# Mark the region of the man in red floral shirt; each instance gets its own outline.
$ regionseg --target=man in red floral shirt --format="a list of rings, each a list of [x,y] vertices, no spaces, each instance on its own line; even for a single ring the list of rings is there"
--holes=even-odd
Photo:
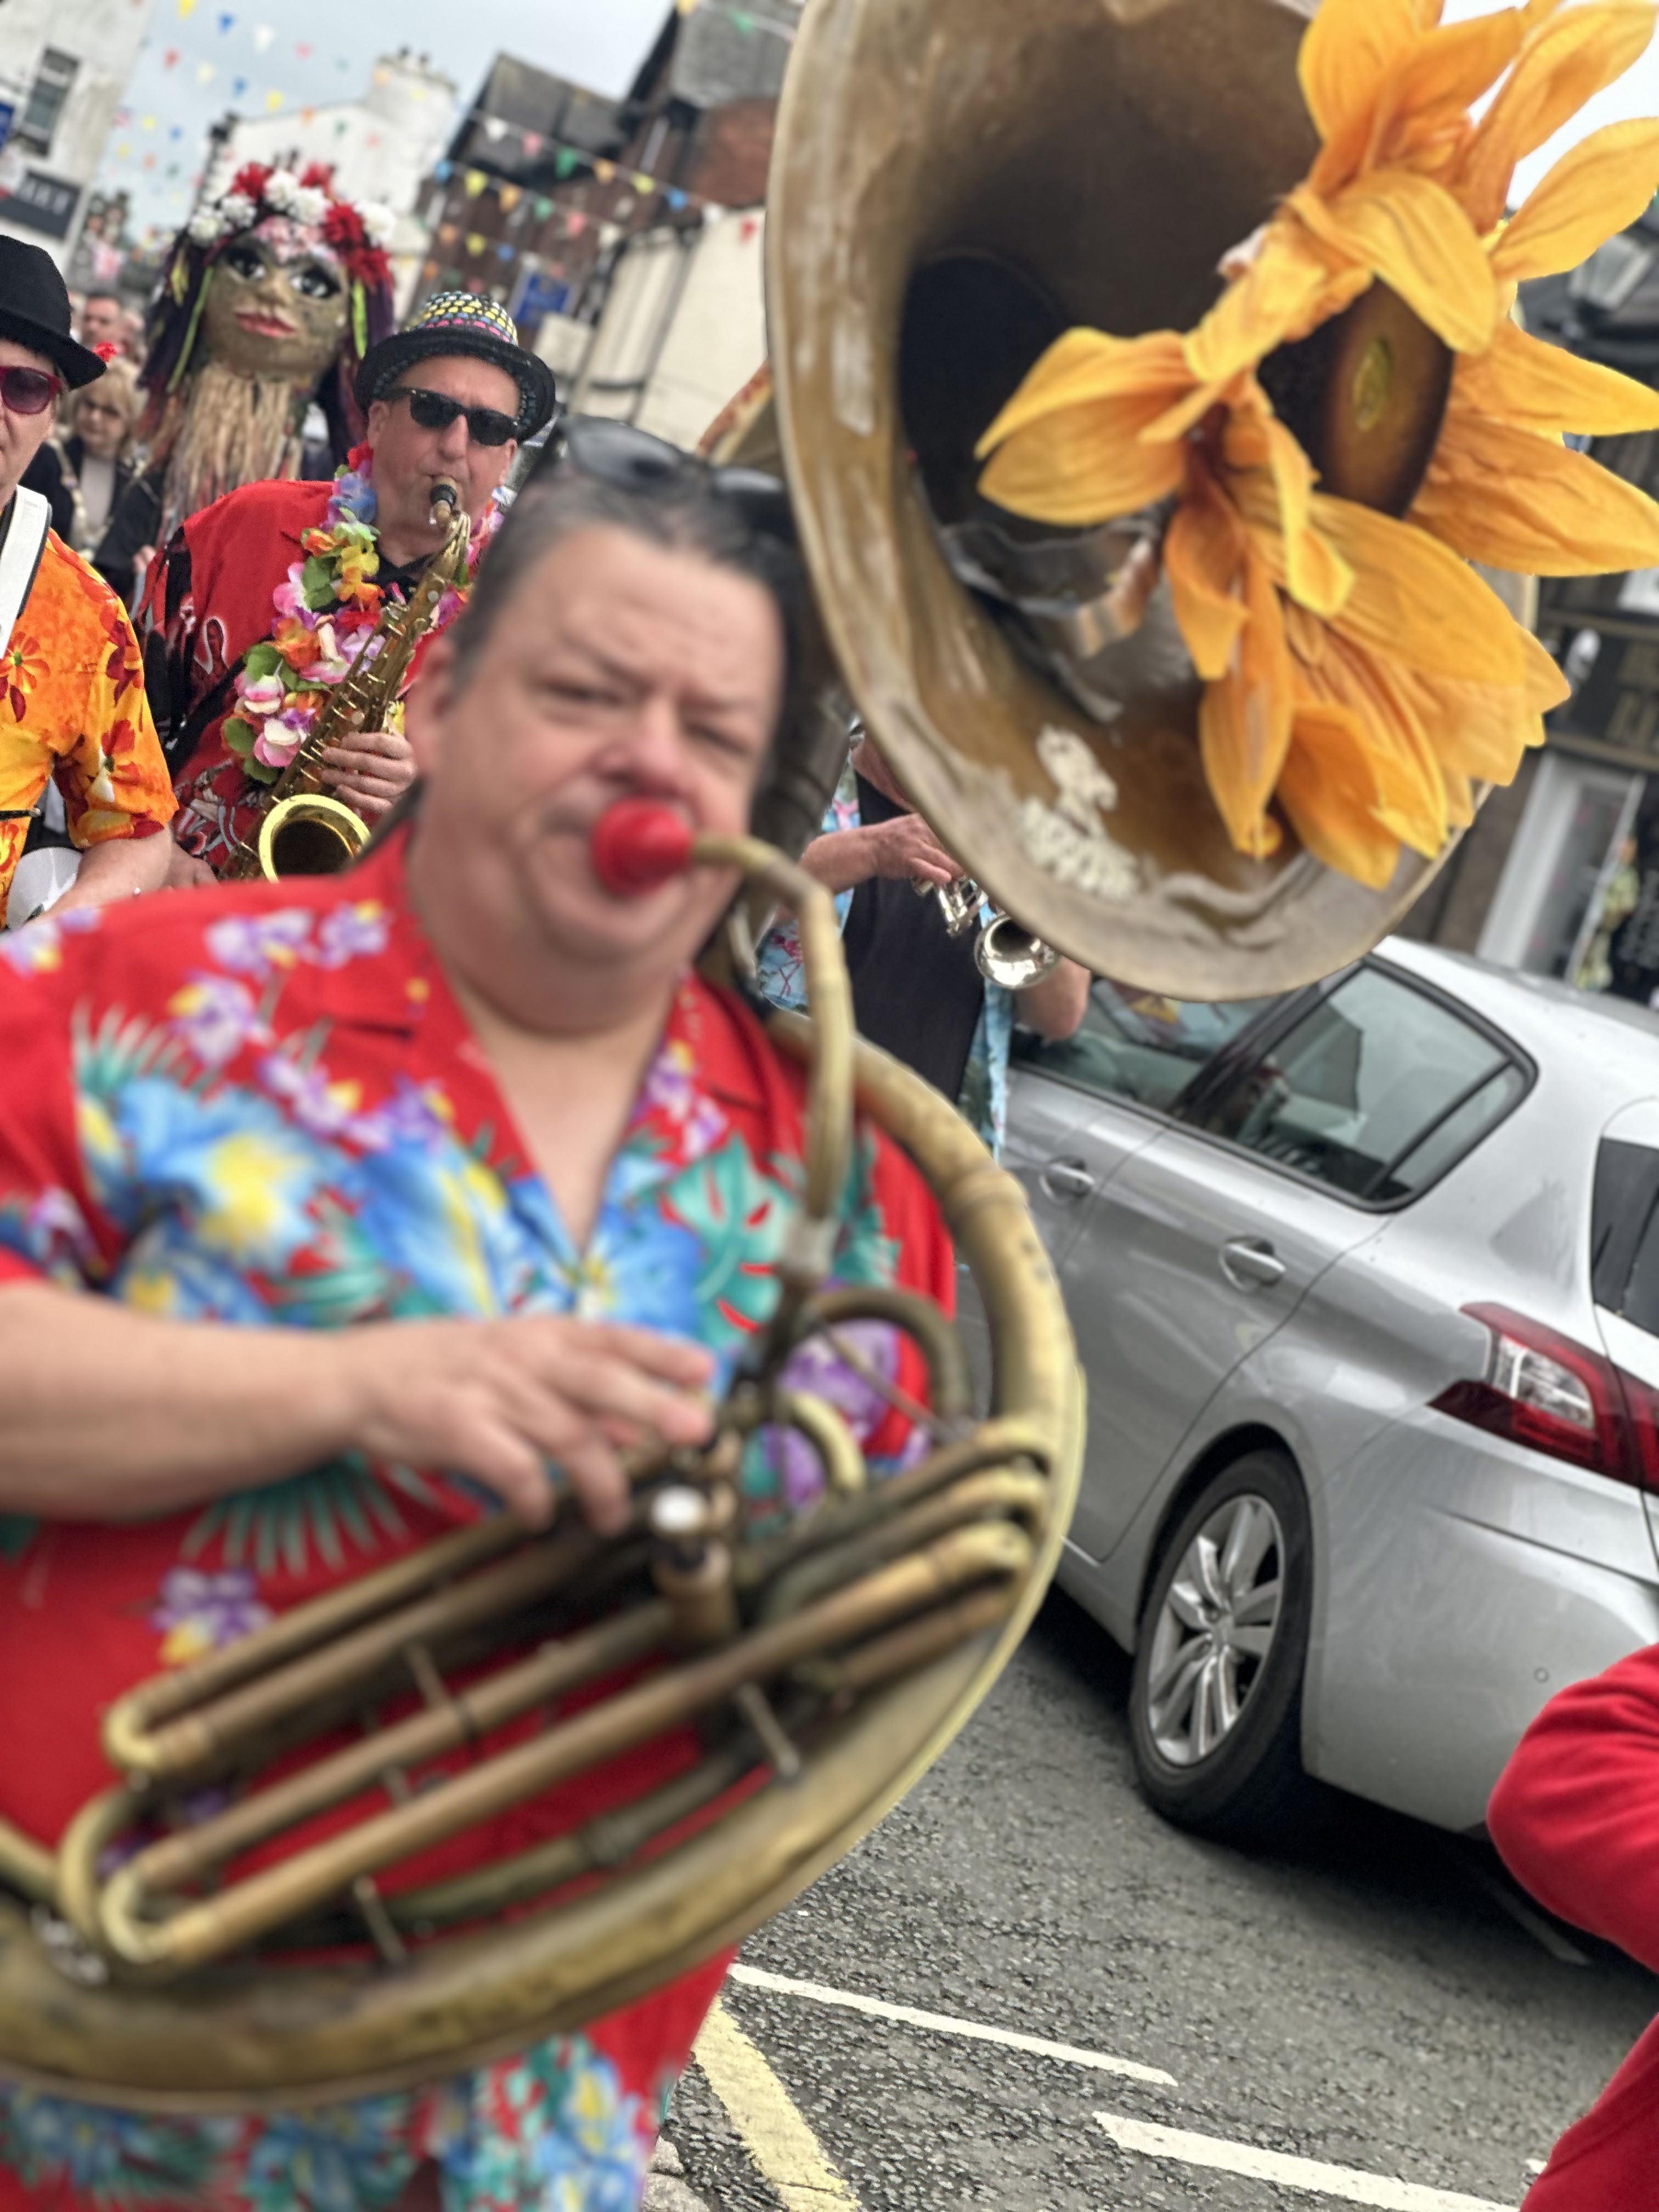
[[[343,472],[330,483],[280,481],[246,484],[187,519],[149,574],[141,617],[148,688],[180,802],[174,833],[182,853],[200,866],[175,865],[175,881],[223,874],[240,838],[255,834],[266,793],[301,741],[331,689],[349,672],[389,597],[405,598],[444,537],[431,518],[434,484],[454,483],[474,526],[471,568],[501,519],[499,495],[521,440],[543,427],[554,411],[552,373],[518,344],[515,326],[498,305],[469,293],[435,295],[407,328],[369,349],[356,382],[368,429]],[[331,752],[331,788],[369,822],[381,815],[413,779],[413,761],[395,710],[389,729],[362,734]],[[464,603],[465,589],[438,611],[440,629]]]
[[[97,1726],[112,1697],[477,1514],[477,1486],[535,1525],[566,1482],[601,1529],[625,1516],[618,1443],[644,1431],[689,1444],[708,1433],[708,1402],[767,1318],[799,1194],[803,1084],[741,1001],[699,981],[690,965],[735,889],[726,872],[700,869],[633,900],[606,892],[588,857],[592,825],[621,797],[648,797],[701,832],[743,832],[763,787],[787,684],[793,557],[692,470],[647,493],[582,475],[569,461],[532,485],[501,537],[465,618],[436,642],[410,720],[423,784],[414,815],[344,877],[219,886],[140,912],[48,919],[0,949],[0,1819],[47,1847],[106,1776]],[[300,2114],[189,2118],[117,2112],[0,2083],[0,2212],[148,2202],[179,2212],[628,2211],[639,2203],[656,2118],[723,1972],[719,1960],[616,2015],[444,2083]],[[951,1299],[952,1256],[933,1200],[910,1163],[866,1128],[843,1201],[834,1273]],[[838,1401],[878,1471],[921,1445],[869,1376],[925,1391],[912,1348],[861,1322],[860,1371],[812,1378]],[[567,1794],[457,1839],[458,1865],[524,1846],[580,1817]],[[806,1504],[823,1478],[781,1455],[744,1474],[746,1510],[763,1520]]]

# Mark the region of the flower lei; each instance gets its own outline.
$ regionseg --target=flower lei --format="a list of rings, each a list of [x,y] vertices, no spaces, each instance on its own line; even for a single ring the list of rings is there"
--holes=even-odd
[[[292,564],[273,596],[276,624],[271,636],[249,649],[235,680],[235,708],[224,726],[224,739],[252,781],[270,786],[278,780],[307,737],[331,690],[349,673],[374,636],[386,595],[375,579],[380,566],[371,450],[360,445],[337,475],[323,524],[302,533],[303,560]],[[475,526],[469,549],[465,584],[445,593],[432,625],[440,630],[461,610],[484,548],[501,524],[505,501],[498,489]],[[402,730],[402,701],[389,707],[386,727]]]

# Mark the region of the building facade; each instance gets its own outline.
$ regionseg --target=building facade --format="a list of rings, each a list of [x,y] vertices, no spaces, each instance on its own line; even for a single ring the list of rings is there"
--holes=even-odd
[[[1526,970],[1659,1006],[1659,570],[1546,582],[1539,592],[1538,631],[1573,686],[1571,698],[1549,718],[1546,746],[1527,761],[1513,786],[1490,795],[1472,828],[1405,925],[1405,932]],[[1525,287],[1522,305],[1530,330],[1588,357],[1650,382],[1659,381],[1659,217],[1650,212],[1569,276]],[[1595,459],[1659,496],[1659,436],[1644,434],[1594,441]]]
[[[799,16],[799,0],[759,0],[739,8],[724,0],[699,0],[693,9],[672,8],[625,97],[615,101],[506,55],[496,58],[436,173],[426,210],[432,239],[421,289],[465,288],[487,293],[510,309],[525,339],[554,366],[566,395],[580,379],[584,404],[619,414],[633,412],[644,362],[636,344],[607,342],[611,373],[603,370],[595,334],[615,293],[617,323],[668,345],[664,314],[698,272],[690,298],[712,298],[730,281],[738,322],[713,357],[718,377],[728,356],[745,359],[732,387],[751,371],[764,348],[758,330],[760,222],[779,91]],[[688,413],[702,402],[685,392],[678,412]],[[654,364],[673,382],[672,346],[668,361]]]
[[[153,0],[6,0],[0,22],[0,231],[42,246],[67,270],[77,243],[108,136],[149,22]]]

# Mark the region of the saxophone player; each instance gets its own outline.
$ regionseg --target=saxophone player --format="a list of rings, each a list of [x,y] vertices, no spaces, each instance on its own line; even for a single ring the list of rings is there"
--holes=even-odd
[[[356,397],[368,421],[364,438],[332,483],[275,481],[243,486],[187,520],[151,570],[140,616],[148,688],[179,797],[173,882],[221,877],[258,833],[261,809],[336,685],[343,681],[388,602],[407,598],[446,535],[434,514],[434,486],[453,483],[474,525],[465,578],[437,610],[434,633],[463,605],[478,560],[501,519],[501,491],[520,442],[550,421],[556,405],[551,371],[518,343],[515,325],[499,305],[468,293],[441,293],[428,301],[407,328],[369,349],[356,379]],[[366,729],[330,748],[328,788],[371,824],[408,787],[415,772],[398,702],[382,729]]]

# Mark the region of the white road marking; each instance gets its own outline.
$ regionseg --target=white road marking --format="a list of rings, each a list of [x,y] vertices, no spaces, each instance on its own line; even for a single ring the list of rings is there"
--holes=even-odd
[[[951,2036],[986,2042],[1158,2087],[1176,2087],[1176,2078],[1164,2070],[1130,2060],[953,2016],[939,2014],[737,1964],[731,1969],[730,1978],[738,1984],[793,1996]]]
[[[1489,2200],[1214,2137],[1164,2127],[1099,2112],[1096,2120],[1120,2148],[1139,2154],[1260,2179],[1284,2187],[1392,2212],[1514,2212],[1514,2209]]]

